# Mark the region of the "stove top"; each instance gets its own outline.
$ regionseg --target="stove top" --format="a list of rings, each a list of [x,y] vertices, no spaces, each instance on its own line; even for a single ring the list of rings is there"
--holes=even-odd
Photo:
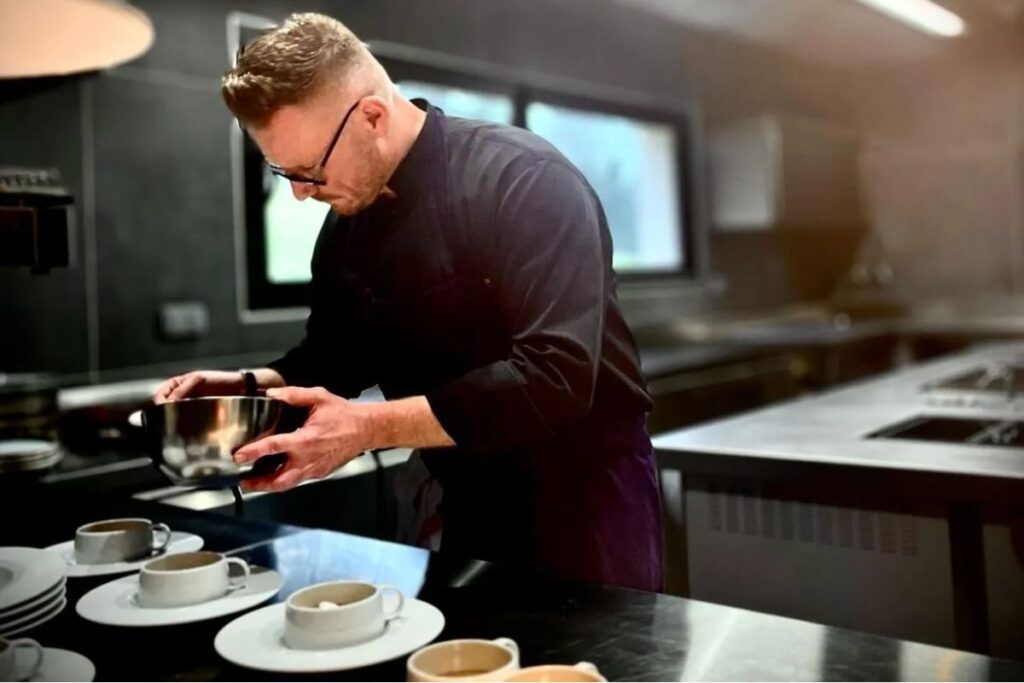
[[[928,403],[935,405],[1007,408],[1019,403],[1024,404],[1024,365],[1000,362],[977,367],[965,372],[924,385],[923,389],[927,395]]]

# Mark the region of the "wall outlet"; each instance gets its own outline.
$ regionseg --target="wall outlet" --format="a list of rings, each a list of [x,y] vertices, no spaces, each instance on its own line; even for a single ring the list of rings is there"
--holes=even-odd
[[[208,307],[201,301],[183,301],[181,302],[166,302],[161,304],[158,315],[158,328],[161,336],[165,339],[174,341],[199,339],[208,335],[210,328]]]

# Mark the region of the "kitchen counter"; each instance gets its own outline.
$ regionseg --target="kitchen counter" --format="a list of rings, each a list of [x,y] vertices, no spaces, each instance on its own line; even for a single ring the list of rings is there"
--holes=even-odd
[[[955,300],[936,300],[916,306],[902,323],[902,329],[908,334],[948,334],[955,335],[1001,337],[1024,336],[1024,307],[1019,297],[959,301]]]
[[[209,549],[234,553],[260,565],[276,567],[285,577],[285,586],[277,600],[303,586],[330,579],[355,578],[392,583],[442,609],[448,621],[441,638],[507,636],[520,643],[523,665],[592,660],[610,680],[1018,680],[1024,677],[1024,664],[866,634],[675,597],[556,580],[507,567],[429,553],[419,549],[337,533],[276,526],[128,500],[121,501],[48,492],[0,499],[0,544],[42,546],[68,539],[80,523],[115,516],[146,516],[203,536]],[[69,605],[58,619],[28,634],[48,646],[69,648],[87,655],[97,665],[97,680],[250,680],[263,674],[233,667],[218,657],[212,645],[216,632],[233,617],[169,628],[117,629],[95,625],[78,617],[72,605],[82,594],[109,579],[95,578],[69,581]],[[404,680],[404,658],[374,667],[326,676],[326,680]]]
[[[1024,397],[998,393],[958,392],[932,386],[994,364],[1024,362],[1024,343],[984,346],[826,392],[691,428],[659,434],[653,439],[664,482],[675,482],[675,493],[666,498],[667,515],[676,526],[675,556],[668,566],[681,568],[674,586],[681,594],[725,600],[763,571],[775,575],[774,589],[748,592],[734,604],[759,607],[769,604],[781,612],[825,621],[870,630],[891,626],[890,635],[942,642],[979,652],[1021,653],[1024,639],[1018,637],[1024,586],[1021,576],[1021,523],[1024,517],[1024,447],[868,436],[920,416],[973,419],[986,424],[1010,424],[1022,416]],[[797,538],[776,525],[779,514],[797,514],[801,527]],[[807,576],[830,577],[843,566],[848,580],[836,585]],[[847,609],[850,602],[876,605],[889,601],[890,609]],[[756,572],[736,564],[741,556]],[[895,541],[895,525],[900,525],[901,545]]]
[[[745,311],[704,313],[661,323],[656,334],[666,346],[683,345],[712,349],[756,349],[764,353],[774,350],[795,348],[825,350],[888,341],[906,345],[921,340],[945,339],[958,348],[975,343],[1024,338],[1024,305],[1012,298],[986,300],[938,300],[911,306],[867,304],[851,302],[849,307],[826,303],[802,303],[767,311]],[[642,356],[644,334],[640,334]]]
[[[660,456],[674,463],[701,454],[730,459],[789,462],[910,472],[959,475],[1024,481],[1024,453],[1018,448],[864,438],[877,430],[923,414],[973,418],[1016,418],[1024,406],[1024,396],[1000,406],[930,405],[922,389],[925,385],[992,362],[1024,359],[1024,344],[1002,344],[979,348],[842,388],[697,427],[657,435],[653,443]]]
[[[668,375],[693,370],[697,370],[755,357],[759,355],[758,350],[738,345],[700,345],[678,346],[639,346],[639,353],[643,374],[649,380]]]

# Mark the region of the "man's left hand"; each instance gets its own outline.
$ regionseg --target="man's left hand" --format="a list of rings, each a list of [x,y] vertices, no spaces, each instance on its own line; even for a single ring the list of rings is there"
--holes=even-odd
[[[234,455],[236,462],[249,462],[269,454],[286,453],[288,457],[286,464],[271,475],[243,480],[242,488],[253,491],[283,491],[294,487],[304,481],[326,477],[371,447],[369,414],[360,405],[335,395],[322,388],[285,387],[267,390],[267,396],[296,406],[309,407],[309,414],[303,426],[294,432],[269,436],[240,448]]]

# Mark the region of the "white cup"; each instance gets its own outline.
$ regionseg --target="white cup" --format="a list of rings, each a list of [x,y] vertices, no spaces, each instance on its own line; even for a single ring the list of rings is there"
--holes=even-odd
[[[286,600],[286,618],[284,638],[287,647],[298,650],[319,650],[332,649],[370,640],[384,633],[387,623],[399,615],[404,605],[404,597],[397,587],[385,585],[381,586],[359,581],[336,581],[314,585],[295,592]],[[397,596],[397,603],[390,611],[384,608],[384,592],[389,592]]]
[[[74,543],[75,561],[79,564],[98,564],[118,562],[143,558],[154,552],[165,550],[171,539],[171,530],[164,524],[154,524],[149,519],[135,518],[103,520],[84,525],[76,530]],[[163,534],[163,539],[159,542],[154,541],[154,531]]]
[[[0,637],[0,681],[29,680],[37,675],[42,665],[44,657],[44,650],[37,641],[26,638],[14,640],[7,640]],[[16,650],[21,648],[34,650],[36,657],[34,664],[19,678],[15,680],[16,668]]]
[[[569,683],[580,682],[598,683],[606,681],[594,664],[587,662],[580,662],[574,665],[545,665],[523,668],[504,679],[508,682],[564,682]]]
[[[407,661],[407,681],[503,681],[519,670],[519,647],[513,640],[506,638],[491,640],[466,639],[446,641],[425,647],[415,652]]]
[[[151,561],[143,566],[139,575],[139,602],[144,607],[166,608],[198,604],[222,597],[230,591],[241,589],[247,584],[251,569],[244,560],[208,551],[171,554]],[[230,565],[239,566],[243,572],[243,577],[230,578]]]

